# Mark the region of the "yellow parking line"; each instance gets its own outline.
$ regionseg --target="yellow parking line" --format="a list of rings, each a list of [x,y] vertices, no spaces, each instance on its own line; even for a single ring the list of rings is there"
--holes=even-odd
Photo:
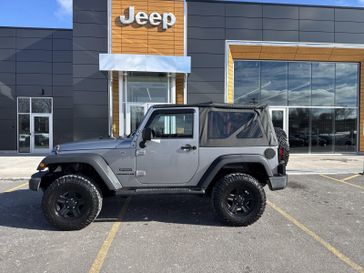
[[[362,273],[364,273],[364,268],[357,264],[348,257],[342,253],[337,249],[329,243],[327,242],[318,235],[303,224],[277,206],[271,202],[267,200],[267,204],[277,212],[280,214],[290,222],[299,228],[305,233],[314,239],[338,258],[349,266],[356,271]]]
[[[337,182],[352,186],[353,187],[358,188],[362,190],[364,190],[364,187],[363,187],[359,185],[354,184],[347,182],[346,181],[337,179],[323,174],[320,174],[320,176],[330,179]]]
[[[121,224],[121,220],[124,216],[126,212],[128,205],[130,201],[131,197],[128,197],[125,202],[119,214],[118,219],[119,221],[114,223],[111,228],[109,232],[107,237],[103,243],[91,267],[89,271],[89,273],[99,273],[104,262],[110,247],[116,235],[119,230]]]
[[[360,176],[362,175],[356,174],[351,176],[350,176],[340,180],[344,181],[347,181]]]
[[[27,185],[28,185],[28,182],[24,183],[15,187],[5,190],[4,193],[7,193],[12,192],[18,189],[22,188]]]

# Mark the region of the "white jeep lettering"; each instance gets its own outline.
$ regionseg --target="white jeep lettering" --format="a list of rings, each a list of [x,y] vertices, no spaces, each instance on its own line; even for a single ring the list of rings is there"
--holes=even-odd
[[[130,6],[128,10],[128,14],[130,15],[126,19],[127,15],[123,15],[119,16],[121,24],[126,25],[128,25],[134,23],[134,22],[139,25],[146,25],[149,21],[149,24],[153,26],[157,26],[162,25],[162,29],[165,30],[173,26],[176,22],[176,18],[174,14],[172,13],[165,13],[161,14],[157,12],[153,12],[149,15],[145,12],[141,11],[135,14],[135,8],[134,6]]]

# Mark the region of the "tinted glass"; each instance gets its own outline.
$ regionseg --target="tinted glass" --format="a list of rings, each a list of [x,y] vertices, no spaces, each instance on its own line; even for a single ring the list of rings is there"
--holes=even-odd
[[[234,63],[234,68],[235,72],[234,77],[235,84],[234,89],[234,99],[235,103],[244,104],[254,104],[259,103],[260,99],[260,62],[252,61],[238,61]]]
[[[160,74],[152,76],[150,75],[134,73],[128,77],[127,84],[127,88],[128,92],[127,98],[128,102],[133,102],[146,103],[150,102],[157,103],[168,103],[168,78],[166,74]]]
[[[208,139],[224,139],[229,137],[235,133],[237,133],[237,138],[262,137],[262,133],[258,123],[255,119],[256,116],[255,113],[249,112],[226,112],[214,111],[208,113]]]
[[[335,63],[328,63],[319,62],[315,63],[312,63],[312,106],[334,106],[334,97],[335,91],[334,93],[335,77]]]
[[[358,65],[350,63],[336,63],[336,80],[335,84],[336,90],[336,98],[335,96],[336,105],[341,106],[349,106],[356,107],[358,100]]]
[[[18,98],[18,113],[30,113],[30,98]]]
[[[154,134],[154,138],[193,138],[193,113],[188,113],[166,114],[161,114],[156,115],[148,127],[152,129]]]
[[[336,109],[335,112],[335,152],[356,152],[357,134],[357,109]]]
[[[292,62],[288,64],[288,104],[290,105],[303,106],[307,106],[311,105],[311,63],[301,62]]]
[[[290,108],[289,111],[289,140],[290,148],[291,152],[296,153],[309,153],[310,133],[310,109],[306,108]]]
[[[284,111],[282,110],[272,110],[272,117],[271,115],[273,125],[274,127],[278,127],[282,129],[283,129],[284,125]]]
[[[334,113],[334,109],[311,109],[311,120],[312,124],[311,135],[311,152],[318,153],[322,152],[325,153],[329,153],[333,152],[333,141],[334,117],[333,119]]]
[[[18,135],[19,139],[18,140],[19,152],[22,153],[29,153],[30,151],[30,115],[28,114],[19,114],[18,117]]]
[[[48,98],[32,98],[32,113],[51,113],[52,111],[52,100]]]
[[[287,62],[261,62],[261,102],[266,104],[273,105],[278,105],[282,106],[287,105]]]

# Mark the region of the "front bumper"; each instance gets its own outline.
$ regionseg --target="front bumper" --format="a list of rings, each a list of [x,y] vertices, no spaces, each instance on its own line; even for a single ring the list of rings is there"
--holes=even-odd
[[[269,177],[269,186],[272,191],[279,190],[281,190],[287,187],[288,181],[288,176],[286,175],[277,175],[279,176],[275,176]]]
[[[44,171],[40,171],[32,175],[29,181],[29,189],[33,191],[38,191],[40,189],[40,185],[42,180],[42,177],[48,172]]]

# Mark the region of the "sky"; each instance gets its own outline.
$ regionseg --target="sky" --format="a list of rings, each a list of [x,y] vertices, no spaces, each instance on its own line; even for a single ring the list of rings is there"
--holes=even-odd
[[[1,0],[0,9],[0,26],[42,27],[57,28],[72,28],[72,0]],[[246,2],[273,3],[305,4],[339,6],[360,7],[364,7],[364,0],[320,0],[318,1],[312,0],[251,0]],[[229,0],[232,1],[244,2],[244,0]]]

